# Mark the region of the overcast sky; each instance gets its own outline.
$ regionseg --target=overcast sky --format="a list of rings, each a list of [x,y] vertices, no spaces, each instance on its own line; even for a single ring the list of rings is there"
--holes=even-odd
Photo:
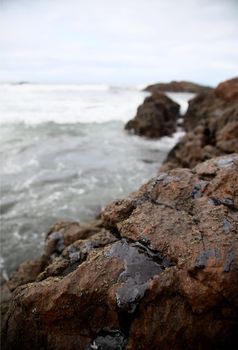
[[[238,75],[238,0],[86,0],[0,0],[0,81],[19,81],[73,83],[103,83],[117,85],[125,85],[144,84],[175,79],[185,79],[202,83],[215,84],[222,80]]]

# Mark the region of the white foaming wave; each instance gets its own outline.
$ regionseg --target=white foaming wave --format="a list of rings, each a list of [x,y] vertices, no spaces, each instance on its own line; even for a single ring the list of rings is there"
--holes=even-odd
[[[151,140],[143,139],[145,143],[149,141],[150,145],[151,148],[160,151],[168,151],[174,147],[177,143],[185,134],[185,132],[181,130],[179,130],[170,136],[164,136],[157,140]],[[135,135],[134,136],[136,141],[139,138],[139,141],[142,142],[139,137]]]
[[[141,92],[134,88],[121,88],[104,85],[49,85],[28,84],[24,85],[0,85],[0,97],[1,101],[0,110],[0,124],[24,123],[34,125],[50,122],[62,124],[85,123],[103,123],[115,120],[119,120],[125,122],[134,117],[138,105],[142,103],[145,95]]]
[[[24,84],[22,85],[0,85],[0,97],[1,101],[0,108],[0,124],[6,124],[23,123],[31,125],[36,125],[44,123],[53,122],[60,124],[89,123],[103,123],[116,120],[126,122],[135,116],[137,108],[148,94],[135,87],[115,87],[107,85],[52,85],[30,84]],[[186,111],[188,104],[188,100],[194,96],[194,94],[175,93],[168,93],[169,96],[181,105],[181,109],[182,115]]]
[[[177,143],[185,134],[185,132],[181,130],[180,130],[176,132],[170,137],[166,136],[161,138],[159,141],[159,142],[158,146],[160,150],[169,150],[173,148]]]

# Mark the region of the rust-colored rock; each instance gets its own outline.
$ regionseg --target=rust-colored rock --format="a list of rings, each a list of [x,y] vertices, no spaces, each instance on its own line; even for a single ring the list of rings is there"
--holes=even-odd
[[[212,88],[210,87],[186,81],[172,81],[168,83],[159,83],[147,86],[144,90],[146,91],[153,92],[177,92],[192,93],[196,93],[208,92],[212,90]]]
[[[236,85],[228,82],[221,83],[216,90],[208,93],[204,93],[197,96],[189,102],[189,107],[187,112],[184,117],[184,127],[187,132],[177,145],[170,151],[164,163],[161,168],[161,172],[178,167],[187,167],[192,168],[198,163],[216,156],[233,153],[238,151],[238,99],[235,98],[235,94],[228,98],[225,94],[226,89],[232,85],[234,93]],[[224,96],[219,92],[222,86],[224,86]],[[226,94],[228,96],[229,89]]]
[[[231,79],[221,83],[218,86],[215,90],[215,92],[216,96],[226,101],[231,101],[238,100],[238,77]]]
[[[8,311],[3,319],[3,349],[124,349],[128,350],[141,349],[236,349],[238,345],[238,238],[238,153],[227,156],[216,158],[198,165],[193,170],[185,169],[177,169],[161,174],[147,183],[126,199],[113,202],[106,207],[101,217],[101,231],[87,238],[77,238],[61,251],[53,252],[44,271],[37,278],[35,282],[20,286],[13,292]],[[62,265],[63,260],[68,262],[67,272]],[[85,255],[82,261],[78,256],[84,251]],[[55,275],[56,266],[62,266]],[[100,235],[107,237],[102,241]]]
[[[1,286],[1,310],[2,318],[6,313],[8,308],[12,293],[19,286],[35,281],[40,281],[45,279],[48,277],[65,276],[71,272],[85,260],[91,250],[97,249],[115,241],[115,237],[107,230],[102,225],[102,221],[98,219],[82,225],[77,222],[67,221],[59,221],[54,225],[50,229],[46,236],[45,247],[40,259],[23,262],[19,267],[17,271],[12,274],[9,280],[5,284]]]
[[[158,138],[164,136],[168,136],[172,134],[176,131],[177,121],[179,117],[179,105],[163,94],[157,92],[146,98],[143,104],[138,108],[136,117],[128,122],[125,127],[126,130],[129,130],[138,135],[143,136],[150,138]]]

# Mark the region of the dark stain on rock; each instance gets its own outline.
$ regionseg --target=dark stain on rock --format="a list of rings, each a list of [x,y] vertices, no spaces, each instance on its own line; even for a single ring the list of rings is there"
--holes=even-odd
[[[156,275],[160,274],[165,269],[173,264],[159,252],[151,249],[139,242],[131,242],[123,238],[121,241],[115,243],[107,256],[116,257],[124,261],[125,269],[119,277],[118,282],[123,282],[122,286],[118,288],[116,294],[118,307],[130,313],[134,312],[139,302],[143,297],[148,287],[148,281]]]
[[[124,334],[119,330],[101,330],[91,344],[87,346],[85,350],[122,350],[126,344],[126,340]]]
[[[204,191],[208,184],[208,181],[201,180],[200,182],[196,183],[193,187],[192,192],[192,196],[194,199],[202,197]]]
[[[207,265],[208,260],[210,257],[214,257],[218,260],[222,259],[221,258],[221,254],[219,249],[215,248],[213,249],[205,250],[201,252],[199,256],[197,258],[195,263],[195,267],[201,269],[205,268]]]
[[[160,200],[158,199],[153,198],[149,192],[147,192],[135,200],[133,200],[133,204],[136,208],[137,207],[145,203],[145,202],[149,202],[154,205],[159,206],[164,206],[173,209],[177,209],[174,206],[168,203],[158,201]]]
[[[77,262],[76,262],[72,264],[71,264],[63,271],[61,275],[65,277],[67,275],[75,270],[76,270],[76,269],[80,264],[81,262],[79,261]]]
[[[229,272],[232,264],[235,258],[235,255],[233,250],[232,250],[228,252],[226,256],[223,268],[224,273],[225,272]]]
[[[211,197],[212,202],[215,206],[224,205],[228,207],[229,209],[234,210],[236,211],[237,209],[234,204],[234,203],[233,199],[228,197],[223,199],[220,199],[215,197]]]

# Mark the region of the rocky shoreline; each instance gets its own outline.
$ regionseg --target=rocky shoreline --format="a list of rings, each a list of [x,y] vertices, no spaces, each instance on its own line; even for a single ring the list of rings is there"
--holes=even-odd
[[[191,102],[184,118],[185,136],[168,155],[159,174],[127,198],[110,203],[94,222],[85,225],[75,222],[58,222],[49,231],[46,237],[44,253],[40,259],[23,263],[2,288],[2,349],[128,349],[236,349],[238,345],[238,171],[238,79],[233,79],[195,97]],[[148,116],[147,112],[143,112],[144,107],[149,108],[152,117],[153,111],[160,115],[160,122],[168,112],[168,106],[172,107],[171,118],[176,121],[179,116],[178,108],[160,94],[156,103],[154,92],[145,102],[138,114]],[[156,137],[147,132],[146,136]]]
[[[184,117],[184,127],[187,133],[183,138],[169,153],[161,169],[163,171],[177,167],[187,167],[192,168],[198,163],[221,155],[233,153],[238,151],[238,78],[217,85],[216,89],[207,93],[198,94],[194,99],[190,100],[188,109]]]

